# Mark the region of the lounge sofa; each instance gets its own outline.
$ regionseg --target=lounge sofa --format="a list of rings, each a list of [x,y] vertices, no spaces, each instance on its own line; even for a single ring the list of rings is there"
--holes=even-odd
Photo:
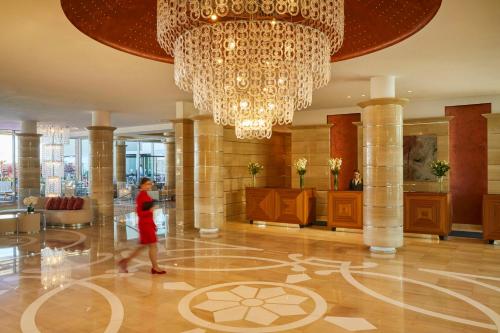
[[[47,201],[54,198],[43,198],[39,198],[36,208],[41,209],[45,209],[45,215],[47,226],[67,228],[79,228],[87,226],[90,226],[93,221],[94,217],[92,203],[91,199],[88,197],[82,197],[83,201],[83,205],[81,205],[81,209],[52,209],[47,206]]]

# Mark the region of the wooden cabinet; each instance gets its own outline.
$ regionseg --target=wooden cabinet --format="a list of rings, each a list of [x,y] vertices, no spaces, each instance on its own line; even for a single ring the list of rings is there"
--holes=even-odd
[[[451,231],[451,197],[449,193],[408,192],[404,192],[404,232],[438,235],[445,238]]]
[[[357,191],[328,191],[328,226],[332,228],[342,227],[343,228],[348,228],[363,229],[363,192]]]
[[[483,230],[483,238],[491,242],[495,240],[500,240],[500,194],[488,194],[483,196],[483,212],[482,216]]]
[[[303,226],[313,222],[315,219],[315,196],[314,189],[306,189],[268,188],[246,188],[246,218],[252,222],[255,220],[271,222],[278,222],[296,224]]]

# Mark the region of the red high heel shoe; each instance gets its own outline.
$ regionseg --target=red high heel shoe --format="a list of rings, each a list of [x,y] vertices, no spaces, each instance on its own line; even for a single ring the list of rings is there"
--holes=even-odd
[[[127,264],[127,260],[125,259],[121,259],[118,263],[119,268],[119,272],[124,273],[128,273]]]
[[[151,274],[166,274],[166,271],[164,270],[156,270],[153,268],[151,268]]]

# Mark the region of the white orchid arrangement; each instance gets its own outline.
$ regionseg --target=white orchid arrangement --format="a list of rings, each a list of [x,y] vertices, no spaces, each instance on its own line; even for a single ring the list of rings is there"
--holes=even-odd
[[[307,159],[303,158],[301,158],[294,163],[296,164],[294,164],[298,174],[300,175],[304,175],[306,172],[307,163]]]
[[[249,162],[248,166],[248,170],[251,175],[257,175],[260,171],[264,169],[264,167],[260,164],[256,162]]]
[[[33,196],[29,196],[29,197],[24,198],[23,203],[26,207],[27,205],[27,212],[29,213],[34,212],[34,207],[32,207],[38,203],[38,198],[37,198]]]
[[[342,158],[330,158],[328,161],[329,167],[332,174],[336,174],[338,175],[340,171],[342,163]]]

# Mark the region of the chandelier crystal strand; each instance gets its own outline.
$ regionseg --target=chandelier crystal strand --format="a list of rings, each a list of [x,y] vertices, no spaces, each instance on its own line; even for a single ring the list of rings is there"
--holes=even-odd
[[[312,102],[312,91],[328,84],[330,77],[330,56],[341,47],[343,39],[343,0],[291,0],[232,0],[202,1],[158,0],[158,41],[167,53],[174,56],[174,76],[177,86],[186,91],[193,91],[194,106],[202,113],[212,113],[215,123],[234,126],[238,138],[270,138],[273,125],[291,124],[294,112],[310,106]],[[220,21],[212,22],[214,16]]]

